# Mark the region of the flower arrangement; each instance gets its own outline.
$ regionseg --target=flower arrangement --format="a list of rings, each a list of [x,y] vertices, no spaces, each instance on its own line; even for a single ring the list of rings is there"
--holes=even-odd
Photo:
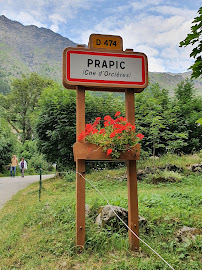
[[[93,124],[86,124],[85,129],[78,137],[78,141],[83,141],[88,142],[96,145],[103,148],[103,151],[107,152],[107,156],[111,154],[113,158],[119,158],[121,152],[130,151],[134,148],[137,143],[145,137],[140,133],[136,134],[135,130],[135,126],[130,123],[126,121],[126,118],[122,117],[120,112],[118,110],[115,115],[115,120],[108,115],[104,117],[104,127],[102,127],[101,122],[101,118],[97,117]],[[91,151],[91,149],[88,150]]]

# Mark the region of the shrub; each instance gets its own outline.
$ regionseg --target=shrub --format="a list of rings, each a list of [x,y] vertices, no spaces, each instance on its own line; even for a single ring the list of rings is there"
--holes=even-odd
[[[3,172],[3,166],[6,165],[10,164],[11,160],[11,157],[14,151],[17,141],[16,137],[12,134],[11,130],[6,120],[0,117],[0,172]]]

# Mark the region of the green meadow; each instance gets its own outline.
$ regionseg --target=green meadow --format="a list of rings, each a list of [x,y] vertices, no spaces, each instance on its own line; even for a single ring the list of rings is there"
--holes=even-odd
[[[36,183],[19,192],[0,210],[0,237],[1,241],[0,250],[0,270],[13,269],[86,269],[90,270],[95,269],[111,270],[116,269],[169,269],[169,267],[147,247],[140,241],[140,253],[130,251],[128,238],[128,234],[120,225],[120,230],[116,230],[112,227],[108,226],[101,228],[95,225],[96,212],[99,207],[107,204],[103,197],[86,181],[86,202],[91,208],[90,214],[86,219],[86,242],[83,252],[78,254],[75,248],[75,209],[76,197],[75,172],[68,172],[64,178],[55,178],[44,180],[41,196],[41,201],[39,201],[39,185]],[[186,175],[182,175],[181,179],[173,183],[160,183],[155,185],[145,181],[138,181],[139,214],[148,220],[146,227],[140,228],[140,237],[157,252],[175,269],[201,269],[201,241],[200,234],[202,213],[201,208],[201,175],[190,173]],[[96,186],[109,201],[111,205],[127,208],[127,181],[123,179],[127,169],[123,167],[115,170],[99,170],[86,174],[86,179]],[[184,226],[197,228],[199,233],[195,236],[195,240],[189,238],[184,242],[178,243],[176,239],[176,232]]]

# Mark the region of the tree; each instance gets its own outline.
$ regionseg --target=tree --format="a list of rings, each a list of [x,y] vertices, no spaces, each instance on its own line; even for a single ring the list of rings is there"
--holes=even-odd
[[[2,67],[0,65],[0,94],[3,93],[1,94],[5,94],[9,93],[11,88],[8,81],[6,79],[6,73],[4,72]]]
[[[176,128],[178,119],[176,117],[176,113],[171,102],[171,100],[168,95],[168,91],[165,89],[160,89],[159,85],[155,84],[145,89],[143,93],[137,95],[136,102],[136,125],[137,129],[145,135],[145,137],[142,143],[142,149],[151,155],[152,154],[153,156],[165,153],[167,151],[176,151],[181,147],[186,145],[186,141],[187,135],[186,131],[180,131]],[[174,143],[177,141],[179,143]]]
[[[12,133],[10,128],[8,125],[7,121],[2,117],[0,117],[0,172],[4,171],[3,170],[3,165],[7,165],[10,163],[11,157],[15,148],[17,141],[15,137]],[[1,115],[1,111],[0,112]],[[0,109],[1,110],[1,107]]]
[[[187,35],[187,36],[184,40],[180,42],[180,47],[184,46],[185,47],[189,45],[196,45],[193,49],[190,55],[191,58],[192,56],[195,60],[196,59],[194,63],[189,69],[192,69],[192,78],[198,78],[202,73],[202,55],[201,57],[202,49],[202,42],[201,38],[202,32],[202,7],[200,7],[198,11],[199,15],[200,16],[195,17],[193,22],[191,23],[194,24],[191,28],[191,33]]]
[[[187,80],[180,82],[175,90],[175,99],[173,102],[173,106],[175,110],[175,113],[177,121],[174,125],[174,129],[180,132],[187,132],[187,144],[180,148],[185,153],[189,153],[195,150],[200,150],[202,146],[202,126],[197,125],[196,121],[202,116],[202,109],[201,105],[202,103],[202,99],[200,96],[196,96],[194,86],[192,80],[186,79]]]
[[[54,162],[58,163],[58,167],[67,167],[74,164],[73,157],[73,151],[72,147],[76,140],[76,91],[72,90],[67,90],[56,84],[44,90],[39,100],[38,115],[36,119],[36,136],[38,140],[38,144],[40,151],[46,155],[48,161]],[[93,122],[96,117],[104,117],[107,113],[114,117],[117,110],[123,111],[124,105],[123,100],[111,94],[106,94],[100,97],[93,96],[88,91],[86,94],[86,123]]]
[[[7,105],[10,109],[10,120],[15,120],[20,124],[20,128],[22,128],[22,140],[23,144],[26,140],[31,138],[32,134],[31,116],[38,104],[38,100],[40,96],[43,89],[50,85],[54,83],[52,80],[42,78],[34,73],[29,74],[31,75],[22,75],[22,79],[15,79],[12,84],[12,88],[11,93],[8,97],[9,104]]]

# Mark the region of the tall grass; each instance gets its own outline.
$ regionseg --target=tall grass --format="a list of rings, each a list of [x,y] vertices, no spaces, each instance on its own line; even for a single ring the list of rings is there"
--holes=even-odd
[[[117,269],[169,269],[164,263],[146,247],[141,243],[141,253],[134,253],[129,250],[128,235],[121,229],[117,233],[111,227],[100,228],[94,224],[96,209],[106,204],[105,200],[86,182],[86,202],[92,209],[91,213],[86,220],[86,241],[84,251],[78,255],[75,248],[75,174],[69,173],[66,179],[54,178],[43,182],[41,202],[38,201],[38,185],[34,184],[21,191],[8,202],[0,212],[0,269],[87,269],[104,269],[108,270]],[[148,220],[147,232],[144,228],[140,230],[140,236],[176,269],[202,269],[200,253],[201,243],[198,235],[195,241],[188,239],[186,243],[178,243],[175,238],[177,230],[184,226],[197,227],[200,231],[201,210],[200,206],[201,194],[201,175],[182,176],[181,182],[154,185],[143,182],[138,182],[139,206],[139,214]],[[87,174],[86,178],[94,184],[108,199],[110,204],[127,208],[127,181],[120,181],[126,170],[122,168],[117,170],[107,170]]]

